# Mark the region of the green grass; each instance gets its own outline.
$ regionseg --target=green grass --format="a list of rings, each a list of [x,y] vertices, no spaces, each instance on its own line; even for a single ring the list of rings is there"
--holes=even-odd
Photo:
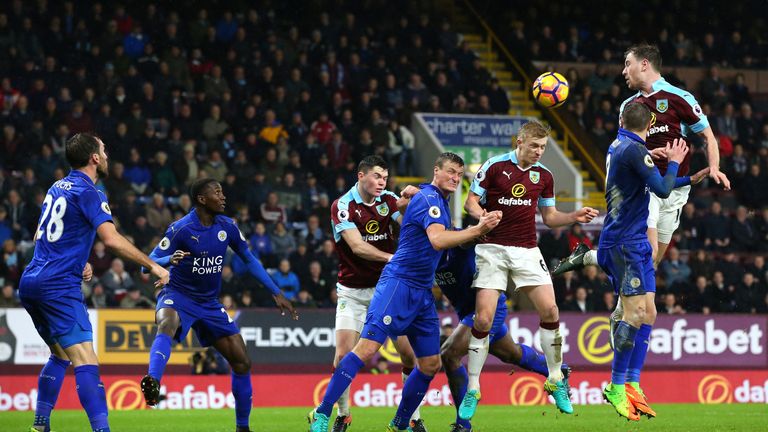
[[[629,423],[618,417],[610,406],[576,406],[576,415],[568,416],[557,413],[553,406],[528,407],[496,406],[480,406],[474,424],[476,432],[506,432],[515,430],[564,432],[569,431],[601,432],[606,431],[697,431],[706,432],[729,431],[768,431],[768,412],[765,405],[681,405],[653,405],[660,418]],[[195,431],[216,432],[234,432],[234,414],[232,410],[153,411],[117,411],[110,413],[111,429],[116,432]],[[310,408],[296,408],[254,409],[251,416],[251,427],[255,432],[299,432],[307,430],[306,415]],[[381,432],[395,413],[395,408],[353,408],[354,423],[349,432]],[[62,410],[54,413],[52,424],[56,432],[80,432],[89,430],[86,416],[83,412]],[[430,432],[447,432],[456,414],[452,407],[422,407],[422,414]],[[0,429],[4,432],[28,430],[34,416],[32,412],[0,412]]]

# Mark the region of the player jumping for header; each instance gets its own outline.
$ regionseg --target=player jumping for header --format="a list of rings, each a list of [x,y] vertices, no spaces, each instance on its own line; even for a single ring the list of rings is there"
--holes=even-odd
[[[604,389],[604,396],[620,415],[632,420],[639,420],[638,411],[651,417],[656,415],[647,402],[637,382],[629,382],[639,375],[647,350],[647,335],[639,337],[647,313],[655,316],[655,272],[652,256],[652,250],[647,237],[648,199],[647,187],[661,199],[666,199],[675,187],[685,187],[691,185],[692,177],[677,177],[679,167],[685,159],[689,149],[683,140],[675,140],[664,148],[668,163],[663,179],[646,148],[645,138],[652,123],[651,111],[642,103],[631,103],[625,107],[622,113],[622,125],[617,138],[610,147],[606,159],[607,182],[606,187],[607,214],[598,249],[598,263],[608,276],[610,282],[624,305],[623,315],[615,330],[611,383]],[[704,175],[692,179],[699,182]]]
[[[550,130],[535,120],[521,126],[516,142],[517,148],[503,155],[494,157],[485,162],[476,175],[464,207],[472,217],[479,218],[489,211],[503,212],[501,223],[475,248],[477,271],[472,285],[476,290],[476,312],[469,343],[468,375],[469,379],[468,390],[461,404],[459,416],[468,421],[475,413],[480,397],[480,374],[489,351],[489,338],[500,294],[506,290],[511,278],[517,289],[527,294],[538,312],[540,320],[540,344],[546,358],[549,374],[543,387],[555,400],[556,406],[561,412],[569,414],[573,412],[568,392],[568,383],[562,372],[562,339],[559,328],[559,313],[550,275],[536,241],[535,213],[538,206],[545,224],[550,227],[589,222],[599,213],[588,206],[570,213],[562,213],[555,208],[554,179],[552,173],[539,162],[546,148]]]

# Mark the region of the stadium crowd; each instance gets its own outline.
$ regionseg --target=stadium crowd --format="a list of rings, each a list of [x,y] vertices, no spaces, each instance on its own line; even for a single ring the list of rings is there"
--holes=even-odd
[[[350,2],[335,12],[283,1],[269,9],[210,9],[151,4],[135,7],[103,3],[83,4],[74,1],[29,3],[13,0],[0,15],[0,91],[2,98],[0,150],[0,243],[2,247],[0,307],[18,305],[14,289],[29,257],[46,188],[68,171],[62,155],[66,138],[79,131],[97,131],[107,145],[112,173],[97,185],[108,194],[115,221],[139,248],[150,252],[167,226],[192,207],[187,188],[195,179],[207,176],[222,182],[228,211],[286,296],[302,307],[334,307],[337,258],[328,220],[331,202],[356,183],[356,162],[367,154],[380,154],[390,162],[390,176],[414,174],[415,141],[408,127],[414,111],[492,114],[509,111],[508,96],[448,22],[431,15],[405,14],[408,5],[374,0],[361,5]],[[686,209],[676,243],[658,274],[665,289],[686,295],[659,295],[668,312],[766,312],[766,266],[763,258],[768,238],[768,187],[768,126],[751,115],[749,90],[737,83],[716,83],[717,69],[696,89],[720,138],[724,165],[737,193],[726,196],[707,184]],[[98,240],[90,258],[95,277],[83,287],[90,307],[154,307],[155,290],[149,277],[110,254]],[[614,137],[617,105],[627,95],[622,81],[600,72],[584,79],[570,75],[573,95],[568,107],[602,147]],[[560,303],[571,310],[611,310],[603,274],[594,268],[556,281]],[[228,309],[272,305],[271,295],[252,278],[239,258],[231,257],[223,268],[222,301]],[[566,257],[576,237],[591,240],[575,226],[570,232],[545,232],[541,237],[542,250],[549,260]],[[583,60],[620,62],[619,54],[584,49]],[[545,25],[538,40],[542,59],[551,60]],[[669,47],[687,40],[691,52],[699,52],[685,34],[672,36]],[[730,56],[717,62],[724,67],[759,65],[732,63]],[[586,47],[588,39],[577,27],[576,40]]]

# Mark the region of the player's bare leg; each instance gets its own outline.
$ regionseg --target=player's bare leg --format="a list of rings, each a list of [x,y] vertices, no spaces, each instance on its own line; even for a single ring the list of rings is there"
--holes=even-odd
[[[464,420],[470,420],[474,415],[478,403],[481,398],[480,387],[480,375],[489,351],[489,335],[495,315],[496,307],[501,291],[494,289],[478,288],[476,290],[476,309],[473,326],[468,345],[468,374],[469,378],[467,391],[459,409],[459,417]]]
[[[140,386],[147,405],[153,406],[159,403],[160,391],[160,382],[166,366],[170,358],[173,337],[180,326],[180,319],[178,313],[172,308],[167,307],[159,309],[156,314],[157,332],[155,339],[150,350],[150,358],[148,372],[141,381]]]
[[[519,288],[526,293],[538,312],[540,320],[540,344],[546,359],[549,374],[544,384],[545,389],[555,400],[557,408],[562,412],[568,414],[574,413],[570,399],[568,384],[562,371],[562,347],[563,339],[560,333],[559,310],[556,304],[553,286],[550,284],[544,285],[523,287]]]
[[[213,345],[216,350],[221,353],[230,365],[232,369],[232,392],[235,399],[236,428],[236,432],[249,432],[249,418],[251,410],[252,402],[251,364],[243,338],[239,333],[217,339]]]
[[[349,329],[336,329],[336,344],[335,355],[333,364],[334,370],[344,356],[352,350],[359,339],[359,332]],[[337,418],[333,428],[334,432],[342,432],[346,430],[351,423],[351,418],[349,408],[349,388],[347,388],[337,402],[338,406],[337,414]]]
[[[414,352],[406,336],[399,336],[393,343],[397,352],[399,353],[402,365],[402,379],[404,383],[417,364],[417,360]],[[420,416],[420,408],[418,406],[411,417],[411,427],[416,432],[424,432],[426,429]]]

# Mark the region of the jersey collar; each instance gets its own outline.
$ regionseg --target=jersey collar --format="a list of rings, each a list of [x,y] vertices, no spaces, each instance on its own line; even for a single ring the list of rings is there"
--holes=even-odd
[[[645,146],[645,140],[636,134],[630,131],[623,128],[619,128],[618,134],[620,138],[621,137],[623,136],[635,141],[639,142]]]
[[[651,93],[644,95],[642,91],[638,91],[638,95],[648,97],[663,89],[666,85],[668,85],[667,81],[662,77],[660,77],[660,78],[652,83],[651,88]]]
[[[352,195],[353,198],[357,204],[365,204],[360,194],[359,193],[358,186],[359,182],[356,182],[354,186],[352,187],[350,191]],[[374,202],[381,202],[381,196],[377,197],[376,196]]]
[[[445,202],[448,198],[443,193],[440,189],[430,183],[423,183],[419,185],[420,189],[424,190],[427,189],[435,191]]]
[[[86,174],[81,171],[74,169],[70,171],[69,175],[72,176],[79,177],[86,180],[89,184],[93,185],[95,184],[91,178]]]

